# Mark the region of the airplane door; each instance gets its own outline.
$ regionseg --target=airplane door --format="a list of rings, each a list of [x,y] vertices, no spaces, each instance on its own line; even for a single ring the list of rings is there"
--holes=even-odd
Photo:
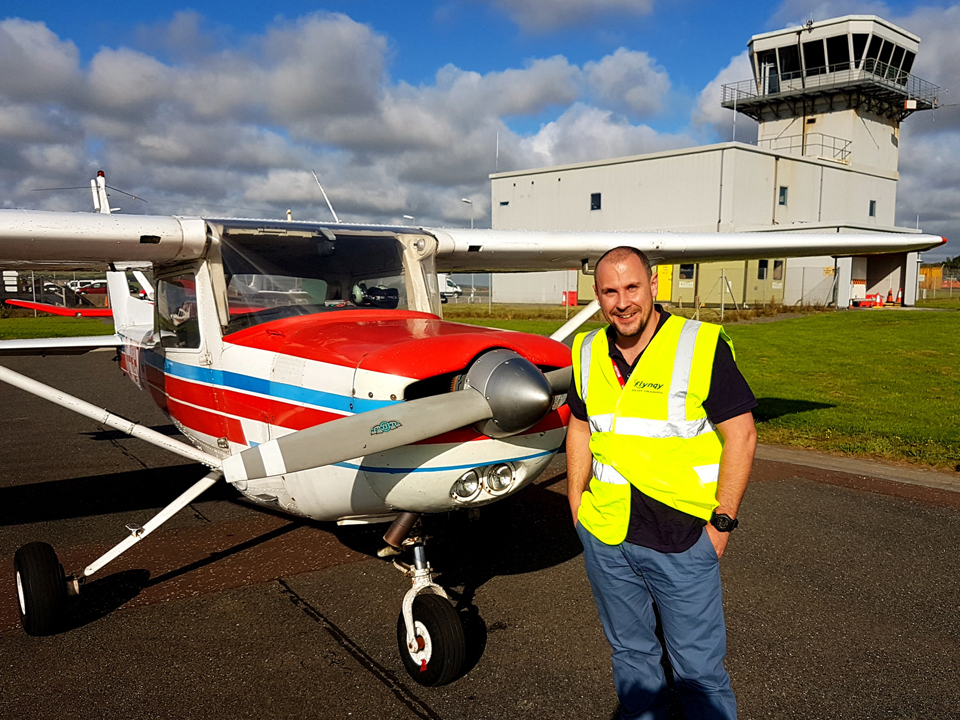
[[[242,428],[239,421],[220,412],[224,404],[222,374],[217,372],[212,359],[211,346],[219,352],[219,327],[208,273],[202,264],[171,271],[157,277],[155,326],[158,343],[155,353],[161,360],[152,364],[161,368],[167,413],[181,426],[181,430],[213,452],[227,450],[229,441],[245,444]]]

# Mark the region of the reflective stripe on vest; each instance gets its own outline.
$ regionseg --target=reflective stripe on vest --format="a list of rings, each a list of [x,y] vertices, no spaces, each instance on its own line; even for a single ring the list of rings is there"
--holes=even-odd
[[[648,496],[688,514],[708,520],[714,507],[722,444],[715,426],[707,417],[701,405],[709,393],[713,359],[719,337],[730,343],[722,328],[671,316],[660,328],[624,386],[620,386],[608,357],[608,337],[595,331],[577,337],[574,343],[574,368],[589,419],[593,475],[588,491],[584,493],[579,515],[580,523],[601,541],[612,545],[623,541],[629,526],[631,484]]]
[[[586,406],[587,398],[587,392],[591,362],[591,354],[593,341],[600,329],[595,329],[587,334],[581,346],[580,358],[581,396],[582,401]]]

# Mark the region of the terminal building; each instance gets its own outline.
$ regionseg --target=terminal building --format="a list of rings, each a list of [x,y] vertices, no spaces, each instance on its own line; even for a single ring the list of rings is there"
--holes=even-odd
[[[491,180],[493,229],[700,232],[783,232],[785,246],[797,232],[921,232],[895,225],[900,125],[912,113],[937,107],[939,88],[910,74],[921,39],[876,16],[847,16],[754,36],[748,43],[754,77],[722,87],[721,105],[758,121],[757,145],[733,142],[592,162],[493,174]],[[917,291],[919,253],[845,258],[772,258],[744,262],[660,267],[660,300],[685,304],[722,302],[753,306],[766,303],[847,305],[869,293],[903,292],[904,304],[913,304]],[[498,302],[560,302],[562,293],[579,290],[582,303],[592,298],[592,279],[572,270],[531,275],[493,275],[493,298]]]

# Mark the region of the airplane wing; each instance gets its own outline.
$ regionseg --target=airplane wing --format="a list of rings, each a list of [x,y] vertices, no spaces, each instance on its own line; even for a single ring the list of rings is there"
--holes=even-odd
[[[11,269],[61,270],[80,269],[106,269],[112,261],[157,263],[161,264],[200,258],[207,247],[207,226],[203,218],[138,215],[112,215],[96,213],[14,210],[0,210],[0,266]]]
[[[272,234],[335,234],[341,230],[374,230],[399,233],[429,233],[438,239],[437,269],[443,272],[538,271],[581,267],[585,261],[591,267],[604,252],[618,245],[631,245],[646,252],[654,264],[828,255],[841,256],[926,250],[946,243],[943,237],[913,233],[865,233],[747,232],[742,233],[564,232],[350,225],[272,220],[237,220],[158,216],[14,210],[0,210],[0,266],[11,268],[55,269],[106,268],[111,261],[172,263],[200,258],[208,247],[208,227],[227,225]]]
[[[592,268],[603,253],[617,245],[630,245],[644,251],[654,265],[664,263],[687,263],[806,256],[843,256],[928,250],[947,242],[943,237],[913,233],[861,233],[752,232],[721,234],[634,232],[567,232],[452,229],[429,229],[440,242],[436,268],[442,272],[530,271],[579,268],[586,262]]]

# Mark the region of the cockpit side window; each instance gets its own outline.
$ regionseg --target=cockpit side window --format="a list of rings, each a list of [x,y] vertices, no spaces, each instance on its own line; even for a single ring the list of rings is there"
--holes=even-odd
[[[201,342],[197,305],[196,275],[192,272],[188,272],[162,277],[158,279],[155,293],[157,320],[161,346],[168,348],[199,349]]]

